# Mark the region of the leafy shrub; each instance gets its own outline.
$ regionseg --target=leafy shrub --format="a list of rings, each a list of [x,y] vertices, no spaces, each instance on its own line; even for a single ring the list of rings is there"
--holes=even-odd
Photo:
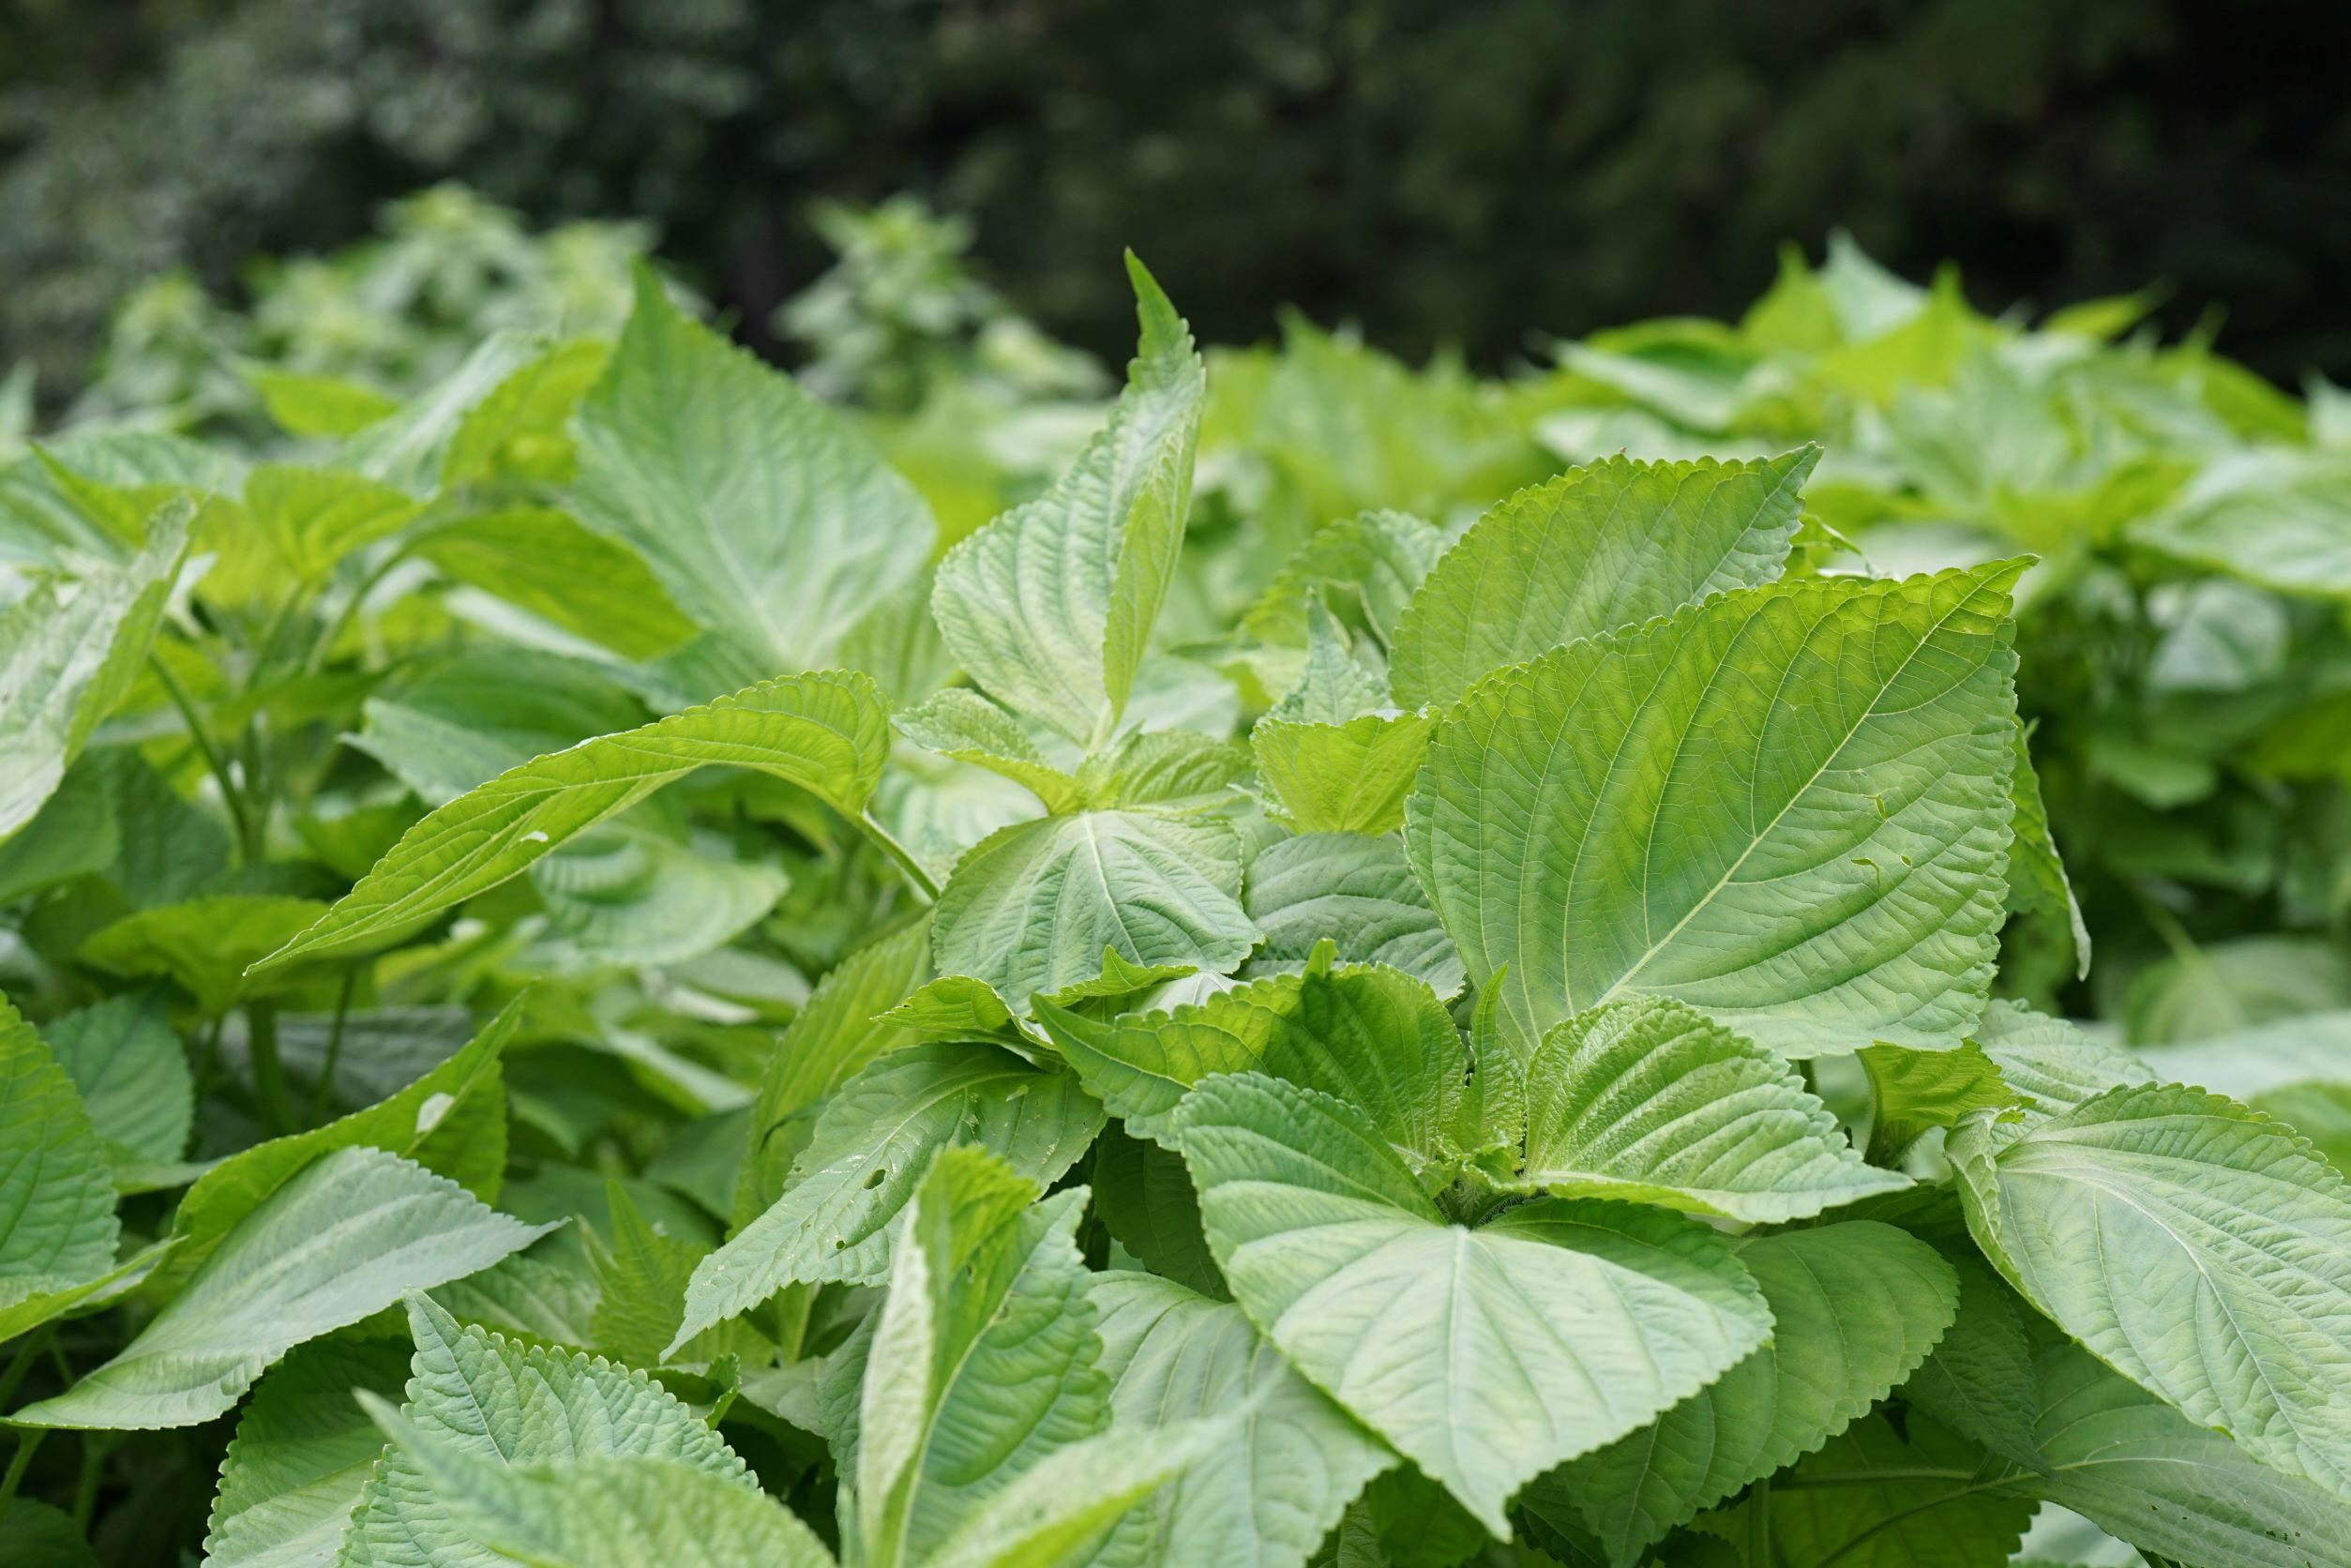
[[[1117,399],[1050,481],[976,529],[945,524],[863,424],[701,327],[644,272],[617,341],[493,333],[421,396],[356,429],[289,387],[283,441],[255,455],[156,430],[85,429],[5,473],[19,596],[0,630],[0,897],[8,901],[1,1168],[0,1404],[17,1431],[0,1533],[11,1556],[160,1560],[196,1544],[211,1563],[2003,1563],[2046,1503],[2163,1560],[2223,1568],[2351,1562],[2351,1194],[2314,1146],[2342,1063],[2308,1040],[2136,1052],[2003,995],[2049,968],[2013,931],[2088,959],[2025,738],[2032,656],[2111,553],[2259,571],[2255,549],[2203,552],[2218,457],[2154,510],[2051,538],[2034,569],[2006,522],[2079,487],[1985,488],[1985,513],[1921,518],[1886,499],[1926,490],[1903,377],[1949,383],[1946,456],[1989,421],[1998,474],[2034,407],[2079,422],[2053,470],[2101,496],[2187,408],[2269,485],[2322,463],[2267,400],[2196,356],[1988,324],[1844,259],[1797,275],[1740,330],[1679,325],[1570,350],[1557,377],[1504,388],[1402,368],[1301,326],[1287,352],[1208,360],[1138,264],[1139,346]],[[1774,417],[1853,438],[1730,456],[1602,456],[1545,477],[1544,447],[1762,438]],[[1960,520],[1986,526],[1923,571],[1856,571]],[[2044,396],[1962,400],[1976,375],[2042,366]]]

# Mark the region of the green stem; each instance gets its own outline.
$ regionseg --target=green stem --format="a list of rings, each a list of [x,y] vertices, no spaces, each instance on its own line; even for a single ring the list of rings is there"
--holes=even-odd
[[[314,674],[323,669],[334,647],[355,616],[365,599],[390,570],[406,557],[407,548],[405,544],[392,550],[357,583],[312,648],[305,665],[305,673]]]
[[[219,1041],[225,1023],[225,1012],[213,1019],[203,1037],[192,1075],[194,1098],[200,1103],[210,1088],[218,1068]]]
[[[77,1531],[86,1537],[91,1524],[98,1494],[103,1476],[104,1460],[113,1444],[112,1434],[86,1431],[82,1434],[82,1462],[71,1514]]]
[[[148,662],[181,716],[189,734],[219,787],[241,849],[252,839],[249,809],[243,792],[206,731],[188,695],[162,659],[151,654]]]
[[[26,1335],[11,1359],[5,1372],[0,1374],[0,1410],[5,1408],[55,1332],[53,1321]]]
[[[342,1047],[349,1010],[358,974],[357,965],[345,968],[340,984],[326,1047],[313,1093],[309,1120],[311,1125],[324,1123],[331,1105],[331,1092]]]
[[[1746,1568],[1772,1568],[1771,1513],[1771,1478],[1767,1475],[1755,1482],[1750,1489],[1746,1502],[1747,1525],[1745,1550]]]
[[[0,1520],[4,1520],[35,1452],[48,1433],[46,1428],[21,1428],[18,1448],[11,1459],[4,1477],[0,1477]]]
[[[283,1136],[296,1129],[278,1048],[274,1003],[256,1000],[246,1003],[249,1048],[258,1101],[264,1123],[274,1136]]]
[[[920,864],[869,812],[861,812],[853,821],[862,832],[896,864],[911,883],[927,900],[936,902],[941,888]]]

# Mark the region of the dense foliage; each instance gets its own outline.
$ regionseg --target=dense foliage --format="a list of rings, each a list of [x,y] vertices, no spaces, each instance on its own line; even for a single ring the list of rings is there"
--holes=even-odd
[[[231,286],[252,255],[340,245],[385,198],[458,176],[544,221],[625,211],[656,220],[685,276],[752,332],[821,264],[821,238],[803,219],[812,193],[872,202],[907,188],[978,219],[987,255],[1021,310],[1102,356],[1123,355],[1128,324],[1111,254],[1130,243],[1151,257],[1211,341],[1250,339],[1280,304],[1364,322],[1414,358],[1452,341],[1486,366],[1513,362],[1531,328],[1572,333],[1661,311],[1731,312],[1769,281],[1771,247],[1844,225],[1908,272],[1956,255],[1986,298],[2060,304],[2167,279],[2170,331],[2225,303],[2232,344],[2272,378],[2351,374],[2351,306],[2332,282],[2351,263],[2351,106],[2339,91],[2351,46],[2334,0],[2266,0],[2254,14],[2201,0],[1210,0],[1145,9],[1100,0],[11,0],[0,17],[0,363],[29,354],[54,384],[75,372],[120,293],[167,268]]]
[[[642,269],[615,338],[527,313],[447,364],[317,361],[228,332],[217,361],[247,395],[103,407],[0,469],[0,534],[15,597],[0,617],[0,1411],[15,1430],[0,1500],[6,1561],[641,1564],[2002,1564],[2041,1510],[2031,1549],[2236,1568],[2351,1564],[2351,1275],[2343,698],[2351,466],[2332,394],[2303,407],[2199,345],[2130,339],[2133,301],[2021,328],[1838,250],[1783,278],[1741,324],[1659,322],[1560,347],[1556,369],[1501,384],[1400,364],[1295,321],[1279,348],[1208,354],[1138,265],[1139,345],[1117,396],[957,270],[954,240],[904,208],[835,219],[845,264],[794,313],[836,405],[726,342]]]

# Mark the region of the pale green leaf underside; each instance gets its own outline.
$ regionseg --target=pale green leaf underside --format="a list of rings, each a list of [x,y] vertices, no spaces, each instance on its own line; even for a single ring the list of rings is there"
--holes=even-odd
[[[1402,843],[1393,835],[1373,837],[1359,834],[1312,834],[1275,842],[1260,851],[1249,865],[1243,898],[1245,912],[1265,931],[1265,941],[1252,959],[1252,968],[1303,964],[1319,941],[1332,940],[1341,961],[1384,964],[1418,977],[1447,1000],[1458,994],[1467,981],[1462,963],[1408,862]]]
[[[1676,1002],[1649,999],[1608,1004],[1563,1023],[1545,1037],[1527,1072],[1529,1117],[1524,1181],[1555,1193],[1632,1198],[1752,1222],[1776,1223],[1811,1216],[1827,1207],[1911,1184],[1906,1175],[1863,1164],[1829,1111],[1785,1062]]]
[[[2219,1097],[2171,1085],[2116,1089],[2034,1126],[2000,1149],[1979,1123],[1952,1140],[1971,1230],[2022,1294],[2100,1357],[2204,1425],[2225,1431],[2254,1456],[2351,1500],[2351,1198],[2340,1177],[2283,1125]]]
[[[2090,1037],[2069,1022],[2036,1013],[2014,1002],[1997,1000],[1988,1006],[1974,1035],[1977,1046],[1997,1067],[2005,1085],[2044,1114],[2063,1114],[2110,1089],[2154,1083],[2158,1075],[2135,1051]]]
[[[1848,1425],[1918,1365],[1956,1311],[1959,1287],[1951,1267],[1930,1247],[1889,1225],[1852,1221],[1755,1238],[1739,1246],[1738,1258],[1756,1278],[1773,1317],[1772,1341],[1646,1428],[1569,1464],[1560,1480],[1620,1568],[1635,1562],[1646,1545],[1755,1479],[1789,1464]]]
[[[1493,1532],[1508,1534],[1504,1504],[1536,1472],[1620,1436],[1720,1376],[1767,1337],[1771,1315],[1723,1238],[1679,1215],[1624,1205],[1549,1199],[1520,1207],[1478,1231],[1442,1222],[1401,1159],[1361,1116],[1329,1096],[1258,1074],[1213,1078],[1193,1091],[1177,1121],[1183,1152],[1196,1176],[1208,1237],[1238,1303],[1298,1370],[1440,1483]]]
[[[776,679],[629,731],[601,736],[512,769],[436,809],[412,828],[325,916],[264,961],[264,967],[379,946],[453,905],[501,884],[569,838],[703,766],[723,765],[757,770],[796,784],[849,816],[861,812],[886,761],[889,741],[887,709],[873,684],[861,674],[829,672]]]
[[[2347,1568],[2351,1563],[2351,1510],[2312,1483],[2260,1464],[2223,1435],[2201,1427],[2076,1346],[2062,1346],[2046,1352],[2039,1364],[2040,1453],[2051,1474],[2034,1489],[2148,1552],[2203,1568]]]
[[[455,1184],[379,1149],[342,1149],[312,1163],[242,1221],[188,1284],[119,1355],[83,1376],[65,1393],[17,1412],[11,1419],[35,1425],[145,1429],[193,1425],[227,1411],[262,1373],[294,1346],[379,1312],[411,1289],[427,1289],[483,1269],[547,1231],[493,1212]]]
[[[243,1414],[225,1457],[205,1545],[205,1568],[306,1568],[333,1562],[354,1506],[384,1447],[384,1436],[352,1395],[354,1388],[395,1396],[409,1364],[398,1342],[338,1338],[300,1346],[264,1379]]]
[[[1299,1568],[1334,1525],[1348,1502],[1370,1478],[1396,1463],[1395,1455],[1296,1372],[1234,1305],[1211,1301],[1171,1281],[1136,1272],[1093,1275],[1091,1293],[1101,1313],[1102,1367],[1116,1380],[1110,1395],[1114,1426],[1159,1431],[1187,1421],[1208,1420],[1219,1430],[1201,1456],[1153,1499],[1146,1514],[1147,1560],[1163,1568]]]
[[[997,519],[955,547],[939,565],[931,605],[941,632],[957,663],[995,699],[1085,747],[1107,736],[1123,708],[1183,535],[1205,375],[1186,328],[1147,273],[1131,264],[1143,331],[1126,384],[1108,422],[1045,495]]]
[[[98,565],[74,582],[39,582],[0,612],[0,842],[29,823],[145,657],[186,546],[191,511],[184,502],[160,509],[149,522],[147,539],[138,554],[124,564]]]
[[[824,406],[789,379],[677,311],[653,278],[640,276],[635,309],[607,369],[578,414],[580,474],[572,497],[581,521],[639,552],[679,607],[751,670],[797,672],[835,662],[842,641],[866,612],[920,572],[932,544],[933,521],[918,493],[843,415]]]
[[[743,1463],[690,1409],[639,1371],[577,1353],[527,1347],[477,1328],[461,1328],[451,1316],[421,1296],[411,1296],[407,1310],[414,1347],[404,1412],[414,1425],[476,1467],[567,1462],[617,1455],[665,1459],[747,1490],[755,1485]],[[394,1447],[369,1477],[345,1539],[341,1561],[348,1568],[501,1568],[502,1559],[477,1543],[436,1484],[435,1474],[404,1447]]]
[[[778,1200],[695,1268],[678,1342],[753,1307],[786,1283],[831,1281],[874,1284],[887,1276],[893,1242],[906,1207],[936,1150],[952,1143],[981,1144],[1040,1185],[1057,1180],[1082,1153],[1101,1125],[1102,1110],[1066,1070],[1035,1068],[1007,1051],[968,1043],[912,1047],[887,1054],[840,1089],[826,1105]]]
[[[59,1018],[46,1027],[45,1035],[59,1063],[73,1080],[97,1132],[116,1164],[131,1158],[160,1165],[178,1161],[186,1149],[193,1113],[193,1087],[185,1049],[159,1010],[128,995],[110,999]]]
[[[2013,704],[2007,591],[2020,566],[2007,563],[1895,582],[1830,580],[1734,592],[1632,631],[1576,643],[1480,685],[1441,723],[1407,812],[1407,840],[1413,864],[1476,982],[1506,964],[1501,1021],[1521,1052],[1556,1022],[1607,1001],[1650,993],[1678,998],[1786,1056],[1847,1052],[1876,1040],[1932,1048],[1954,1045],[1982,1008],[2002,910]]]
[[[966,1147],[947,1151],[928,1168],[912,1204],[867,1361],[854,1469],[859,1555],[872,1568],[922,1563],[1025,1473],[1054,1453],[1101,1431],[1108,1421],[1108,1380],[1094,1365],[1098,1351],[1084,1260],[1071,1238],[1085,1201],[1080,1191],[1063,1193],[1032,1207],[1037,1187],[983,1151]]]
[[[1007,826],[966,852],[942,892],[935,917],[933,949],[940,972],[975,976],[1016,1003],[1099,975],[1106,947],[1139,965],[1183,964],[1216,972],[1230,972],[1248,955],[1260,934],[1237,901],[1243,878],[1239,839],[1228,824],[1135,811],[1093,810]]]
[[[1579,468],[1513,496],[1484,516],[1429,573],[1396,626],[1391,655],[1393,689],[1406,706],[1450,702],[1488,673],[1565,643],[1650,620],[1727,589],[1755,586],[1779,577],[1797,524],[1801,490],[1820,453],[1808,446],[1765,461],[1645,463],[1618,457]]]

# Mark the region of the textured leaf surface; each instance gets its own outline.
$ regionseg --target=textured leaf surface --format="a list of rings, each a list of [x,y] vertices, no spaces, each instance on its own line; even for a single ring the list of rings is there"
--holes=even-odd
[[[1982,1008],[2003,898],[2013,699],[2006,592],[2020,568],[2013,563],[1892,582],[1830,580],[1733,593],[1633,631],[1576,643],[1478,686],[1440,725],[1407,814],[1411,861],[1476,982],[1507,962],[1502,1005],[1506,1033],[1522,1051],[1562,1018],[1619,997],[1660,993],[1692,1004],[1785,1055],[1846,1052],[1877,1040],[1929,1048],[1955,1044]]]
[[[1457,995],[1467,981],[1461,960],[1409,866],[1401,842],[1392,836],[1314,834],[1278,841],[1260,851],[1249,865],[1243,900],[1245,912],[1266,933],[1253,964],[1302,964],[1319,941],[1331,940],[1343,961],[1384,964],[1419,977],[1445,999]]]
[[[1335,967],[1327,948],[1300,973],[1275,976],[1168,1012],[1097,1020],[1039,1000],[1038,1018],[1087,1087],[1138,1137],[1173,1143],[1175,1111],[1189,1089],[1213,1074],[1256,1071],[1322,1092],[1344,1101],[1416,1166],[1453,1149],[1469,1061],[1452,1019],[1430,988],[1402,972],[1372,966]]]
[[[1989,1110],[2015,1119],[2022,1101],[1978,1043],[1969,1041],[1953,1050],[1921,1050],[1881,1044],[1863,1048],[1857,1055],[1867,1078],[1872,1096],[1871,1147],[1880,1158],[1896,1158],[1929,1128],[1953,1128],[1977,1111]]]
[[[1810,1216],[1827,1207],[1910,1184],[1907,1176],[1862,1164],[1830,1112],[1784,1062],[1679,1003],[1654,999],[1608,1004],[1570,1020],[1547,1033],[1529,1066],[1526,1183],[1562,1195],[1620,1196],[1755,1222],[1780,1222]]]
[[[946,1149],[925,1171],[911,1204],[871,1344],[859,1414],[854,1494],[860,1556],[867,1564],[914,1564],[928,1559],[988,1502],[1049,1455],[1101,1430],[1108,1424],[1109,1380],[1094,1366],[1098,1352],[1084,1262],[1071,1238],[1085,1199],[1077,1189],[1036,1205],[1037,1187],[981,1149]]]
[[[2146,1552],[2204,1568],[2343,1568],[2351,1562],[2351,1510],[2313,1484],[2259,1464],[2229,1439],[2198,1425],[2074,1345],[2047,1351],[2039,1364],[2040,1448],[2050,1473],[2037,1490]]]
[[[148,653],[164,602],[186,549],[191,509],[184,503],[165,506],[148,523],[146,540],[137,555],[119,565],[99,565],[75,581],[41,581],[0,612],[0,841],[8,838],[34,818],[108,710],[118,701]]]
[[[334,1563],[351,1515],[384,1447],[384,1437],[352,1395],[355,1388],[396,1396],[407,1371],[408,1359],[397,1342],[330,1338],[299,1347],[262,1380],[242,1416],[225,1457],[205,1545],[205,1568],[293,1568]]]
[[[1978,1123],[1951,1140],[1970,1228],[1988,1255],[2026,1297],[2105,1362],[2167,1400],[2197,1424],[2228,1432],[2253,1455],[2351,1500],[2351,1407],[2341,1396],[2351,1364],[2351,1198],[2342,1179],[2284,1126],[2217,1096],[2170,1085],[2115,1090],[2028,1129],[2003,1147]]]
[[[239,994],[247,968],[283,945],[326,912],[326,906],[309,898],[252,894],[221,894],[137,911],[105,926],[83,942],[79,957],[97,967],[125,976],[167,976],[193,995],[203,1013],[214,1017],[227,1010]]]
[[[1123,711],[1182,544],[1206,374],[1186,328],[1149,274],[1129,258],[1141,327],[1138,354],[1109,420],[1045,495],[988,523],[955,547],[939,565],[932,605],[938,626],[955,660],[994,698],[1083,746],[1106,737]]]
[[[1951,1260],[1960,1284],[1959,1313],[1904,1387],[1905,1397],[1956,1431],[2013,1462],[2036,1470],[2043,1468],[2037,1430],[2040,1410],[2035,1370],[2036,1349],[2025,1324],[2027,1310],[1982,1259],[1971,1254]]]
[[[1113,1378],[1111,1417],[1118,1427],[1161,1430],[1183,1421],[1209,1420],[1220,1430],[1201,1456],[1153,1500],[1148,1511],[1147,1560],[1173,1568],[1300,1568],[1337,1521],[1346,1505],[1370,1478],[1397,1462],[1392,1453],[1288,1364],[1237,1306],[1209,1300],[1168,1280],[1130,1273],[1094,1275],[1092,1285],[1106,1372]]]
[[[1283,813],[1300,833],[1386,834],[1401,826],[1405,800],[1423,760],[1433,718],[1416,713],[1393,715],[1368,714],[1337,723],[1293,722],[1270,715],[1253,729],[1251,739],[1259,772]]]
[[[2069,1022],[2035,1013],[2016,1003],[1996,1000],[1986,1010],[1975,1038],[1984,1056],[1997,1066],[2002,1081],[2039,1111],[2052,1115],[2070,1112],[2087,1100],[2114,1088],[2154,1083],[2157,1072],[2136,1052],[2089,1036]]]
[[[1050,812],[1068,812],[1083,805],[1084,792],[1075,777],[1051,764],[1016,717],[977,692],[961,686],[937,692],[917,706],[897,715],[894,721],[900,731],[919,745],[951,758],[982,766],[1014,780],[1035,794]]]
[[[419,532],[415,552],[457,581],[490,594],[562,629],[633,659],[645,659],[674,650],[693,637],[697,626],[672,602],[659,580],[632,549],[585,528],[568,514],[544,507],[517,507],[460,519]]]
[[[1214,1078],[1193,1091],[1177,1121],[1183,1152],[1198,1182],[1208,1237],[1238,1303],[1298,1370],[1440,1483],[1493,1532],[1507,1534],[1504,1503],[1530,1478],[1552,1465],[1620,1436],[1721,1375],[1766,1338],[1771,1317],[1723,1238],[1676,1215],[1622,1205],[1550,1199],[1520,1207],[1476,1231],[1443,1222],[1402,1159],[1363,1117],[1329,1096],[1258,1074]]]
[[[161,1284],[174,1285],[190,1275],[234,1226],[310,1163],[339,1150],[370,1146],[411,1159],[451,1178],[479,1196],[494,1196],[505,1160],[505,1095],[500,1056],[520,1019],[520,1008],[511,1004],[463,1047],[409,1085],[377,1104],[307,1132],[272,1139],[239,1152],[209,1169],[191,1185],[173,1218],[173,1236],[177,1244]]]
[[[1024,1179],[1048,1185],[1077,1162],[1101,1125],[1102,1110],[1067,1070],[1036,1068],[1007,1051],[972,1044],[907,1047],[880,1059],[834,1095],[817,1120],[812,1138],[776,1202],[695,1268],[680,1341],[753,1307],[786,1283],[831,1281],[874,1284],[887,1278],[893,1245],[909,1202],[937,1150],[957,1143],[979,1144],[1004,1160]]]
[[[1180,1154],[1159,1144],[1129,1135],[1114,1123],[1096,1140],[1091,1170],[1094,1213],[1116,1242],[1154,1274],[1205,1297],[1226,1301],[1229,1296],[1209,1249],[1189,1172]]]
[[[1486,674],[1566,643],[1652,619],[1726,589],[1756,586],[1780,575],[1798,520],[1801,490],[1820,453],[1809,446],[1766,461],[1647,463],[1619,458],[1582,467],[1516,494],[1491,510],[1432,569],[1396,626],[1391,657],[1394,694],[1407,706],[1452,701]]]
[[[1738,1259],[1753,1274],[1773,1317],[1772,1338],[1711,1386],[1670,1409],[1653,1425],[1568,1464],[1562,1479],[1620,1568],[1635,1561],[1649,1544],[1756,1478],[1778,1470],[1843,1429],[1917,1366],[1957,1310],[1958,1284],[1951,1268],[1926,1244],[1893,1228],[1868,1221],[1853,1221],[1751,1239],[1738,1248]]]
[[[354,1323],[396,1302],[405,1290],[429,1288],[482,1270],[546,1232],[490,1210],[454,1184],[379,1149],[342,1149],[309,1166],[241,1222],[192,1279],[123,1351],[58,1395],[16,1412],[12,1420],[37,1425],[143,1429],[193,1425],[229,1410],[262,1373],[297,1344]]]
[[[411,1296],[407,1311],[414,1347],[404,1414],[416,1427],[475,1468],[569,1461],[620,1455],[665,1459],[748,1491],[754,1485],[743,1463],[695,1412],[641,1373],[587,1356],[521,1346],[477,1328],[461,1328],[448,1314],[420,1296]],[[402,1445],[390,1452],[369,1481],[346,1539],[344,1561],[352,1568],[497,1568],[503,1560],[475,1542],[460,1512],[442,1498],[436,1471]]]
[[[934,923],[934,953],[941,972],[976,976],[1011,1000],[1055,989],[1099,975],[1106,947],[1136,965],[1184,964],[1217,972],[1228,972],[1245,958],[1260,935],[1239,903],[1242,877],[1241,844],[1231,828],[1220,822],[1183,820],[1143,812],[1095,810],[1017,824],[992,834],[962,857],[941,895]]]
[[[327,914],[264,961],[264,967],[378,946],[465,899],[498,886],[572,837],[705,765],[731,765],[762,772],[798,785],[848,816],[861,813],[886,760],[889,741],[886,706],[869,679],[854,674],[821,673],[772,680],[633,731],[597,738],[520,765],[439,807],[412,828]]]
[[[650,276],[640,275],[635,309],[606,371],[579,412],[580,474],[572,497],[582,522],[632,548],[653,569],[678,606],[754,669],[791,673],[826,665],[861,616],[921,569],[932,543],[932,520],[919,496],[855,427],[779,373],[682,314]]]
[[[116,1164],[129,1158],[159,1165],[178,1161],[185,1152],[192,1118],[192,1080],[179,1038],[159,1013],[132,997],[116,997],[68,1014],[47,1026],[44,1034],[59,1063],[73,1081],[97,1133]]]
[[[1911,1416],[1906,1440],[1880,1415],[1870,1415],[1832,1439],[1791,1474],[1797,1485],[1774,1487],[1770,1496],[1771,1545],[1783,1562],[1835,1565],[1839,1568],[1992,1568],[2008,1560],[2034,1511],[2035,1503],[2012,1492],[1978,1486],[1979,1452],[1922,1416]]]
[[[30,1304],[34,1298],[92,1279],[113,1265],[119,1228],[104,1149],[69,1077],[34,1031],[5,999],[0,999],[0,1322],[9,1308]]]

